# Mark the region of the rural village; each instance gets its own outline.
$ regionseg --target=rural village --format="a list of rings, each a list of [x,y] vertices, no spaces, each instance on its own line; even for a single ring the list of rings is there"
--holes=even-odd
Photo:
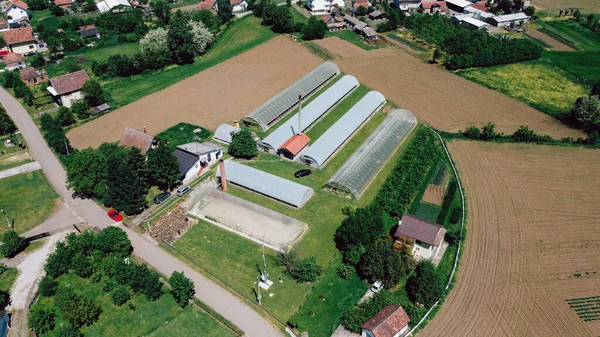
[[[592,337],[600,335],[600,210],[600,0],[0,0],[0,234],[0,337],[160,336],[271,337],[350,337],[467,336]]]

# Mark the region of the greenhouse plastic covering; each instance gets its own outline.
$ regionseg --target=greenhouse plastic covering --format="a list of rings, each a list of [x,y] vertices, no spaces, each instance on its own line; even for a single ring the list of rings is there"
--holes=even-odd
[[[418,122],[416,118],[410,111],[404,110],[395,110],[390,114],[343,165],[330,180],[327,184],[352,193],[357,200],[378,171],[384,164],[398,146],[416,126]]]
[[[274,122],[287,112],[297,105],[299,94],[304,98],[309,96],[322,85],[327,82],[340,73],[339,67],[331,62],[325,62],[305,76],[272,98],[247,116],[247,119],[257,124],[265,131],[271,127]]]
[[[290,205],[300,208],[309,200],[314,193],[314,189],[291,181],[231,160],[225,160],[226,180],[232,183],[267,196]],[[217,177],[221,176],[220,167],[217,171]]]
[[[338,81],[311,102],[301,109],[301,116],[302,128],[301,132],[305,130],[326,112],[355,88],[359,86],[358,80],[354,76],[346,75]],[[260,146],[268,149],[272,152],[276,152],[286,141],[299,132],[299,114],[297,113],[284,123],[269,135],[259,142]]]
[[[315,141],[301,157],[301,162],[310,162],[313,167],[315,163],[320,168],[329,158],[375,111],[385,103],[385,97],[380,93],[376,91],[372,91],[367,94],[349,110],[332,126],[320,137]]]
[[[240,131],[240,128],[227,124],[221,124],[216,130],[214,135],[213,138],[214,140],[228,144],[230,144],[232,139],[232,135],[231,137],[232,132],[236,132]]]

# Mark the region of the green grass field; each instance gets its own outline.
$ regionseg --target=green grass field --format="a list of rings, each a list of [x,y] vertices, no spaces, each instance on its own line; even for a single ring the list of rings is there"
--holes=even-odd
[[[576,47],[586,51],[600,51],[600,35],[593,32],[574,21],[570,20],[555,20],[551,21],[538,21],[539,25],[562,38],[573,42]]]
[[[8,217],[14,221],[15,230],[19,233],[25,232],[38,225],[51,215],[58,201],[58,196],[49,183],[41,170],[18,175],[2,179],[0,179],[0,195],[0,207],[5,210]],[[8,230],[7,226],[4,222],[0,227],[0,235]],[[5,220],[2,215],[1,221]]]
[[[202,127],[187,123],[182,122],[158,134],[156,137],[160,139],[168,142],[170,147],[174,150],[177,146],[195,141],[202,142],[206,141],[210,137],[212,136],[212,132]],[[197,129],[201,129],[202,131],[195,133],[193,131]],[[198,140],[195,138],[201,138]]]
[[[234,337],[236,334],[224,328],[220,323],[213,319],[205,313],[196,308],[189,306],[173,319],[164,323],[161,327],[155,330],[148,336],[152,337],[175,336],[206,336],[227,337],[229,336]]]
[[[586,80],[591,84],[596,83],[600,81],[600,52],[596,51],[582,52],[569,52],[543,51],[543,58],[547,59],[560,68],[576,76]]]
[[[211,49],[204,55],[196,58],[196,63],[188,65],[168,67],[164,70],[135,76],[128,78],[118,78],[105,82],[103,88],[109,95],[112,106],[121,106],[137,100],[142,97],[165,88],[173,84],[233,57],[266,42],[277,35],[260,23],[261,20],[253,16],[247,16],[242,19],[236,20],[227,28],[223,31]]]
[[[376,49],[377,48],[366,44],[362,42],[362,37],[359,35],[349,30],[342,30],[340,31],[336,31],[328,32],[326,36],[326,37],[330,37],[335,36],[354,44],[363,49],[368,50]]]
[[[18,270],[15,268],[8,268],[4,273],[0,275],[0,290],[7,291],[11,288],[14,282],[18,276]]]

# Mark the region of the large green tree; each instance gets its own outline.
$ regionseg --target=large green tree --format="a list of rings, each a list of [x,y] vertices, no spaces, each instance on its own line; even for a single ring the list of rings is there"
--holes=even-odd
[[[229,0],[217,0],[217,14],[223,24],[224,24],[230,21],[233,16],[232,6],[231,5]]]
[[[443,294],[444,290],[444,285],[440,276],[432,262],[428,260],[422,260],[415,269],[415,274],[408,279],[406,286],[406,290],[412,302],[429,307],[439,300]]]
[[[24,237],[20,236],[13,230],[8,230],[10,231],[4,233],[2,237],[2,245],[0,245],[0,254],[6,257],[12,257],[24,250],[28,246]]]
[[[142,185],[136,171],[129,165],[126,158],[122,157],[114,157],[109,159],[107,166],[108,167],[106,184],[107,188],[106,194],[104,200],[105,204],[113,208],[118,211],[124,211],[127,215],[139,214],[147,206],[147,202],[145,198],[146,190]]]
[[[169,24],[171,9],[170,5],[167,1],[159,0],[155,0],[150,2],[150,4],[156,16],[162,24],[166,25]]]
[[[383,282],[386,287],[394,287],[402,279],[407,276],[414,267],[414,261],[412,256],[393,249],[391,240],[387,239],[382,239],[367,247],[365,252],[362,257],[358,267],[361,277],[365,278],[372,282],[379,280]]]
[[[575,104],[571,112],[571,116],[583,124],[586,129],[593,130],[600,130],[600,101],[598,96],[585,96],[578,99]]]
[[[161,188],[170,190],[179,180],[180,176],[179,171],[179,164],[176,157],[172,154],[168,145],[164,142],[160,142],[158,147],[150,150],[148,156],[148,165],[153,183]]]
[[[97,106],[106,102],[103,91],[99,82],[94,80],[89,80],[84,83],[82,91],[84,98],[86,102],[89,107],[93,107]]]
[[[258,154],[257,144],[250,129],[242,128],[241,130],[232,134],[232,140],[230,145],[228,149],[228,153],[232,156],[236,158],[250,159],[254,157]]]
[[[103,198],[106,191],[106,182],[107,172],[106,159],[101,152],[91,148],[87,148],[73,154],[68,162],[67,169],[67,179],[68,187],[83,196],[95,198]]]
[[[304,27],[302,32],[304,40],[309,40],[320,39],[324,38],[328,30],[327,24],[321,20],[318,16],[311,16],[307,23]]]
[[[0,106],[0,135],[3,135],[15,132],[17,130],[16,126],[12,120],[8,115],[2,106],[1,108]]]
[[[355,264],[359,262],[361,255],[365,251],[365,247],[381,238],[385,231],[382,213],[371,206],[366,208],[360,208],[350,212],[347,217],[343,220],[341,225],[336,231],[334,239],[338,248],[344,256],[344,259],[351,264]]]
[[[177,302],[181,307],[185,307],[193,297],[195,293],[194,284],[190,279],[185,276],[183,272],[173,272],[169,280],[171,287],[171,293]]]
[[[74,118],[73,114],[69,108],[62,106],[58,109],[58,113],[57,118],[61,125],[64,126],[69,126],[75,123],[76,122]]]
[[[194,44],[193,35],[187,18],[178,10],[171,20],[167,38],[168,45],[171,52],[171,58],[174,63],[182,65],[183,64],[190,64],[194,62]]]
[[[38,334],[44,334],[55,328],[55,312],[51,309],[44,309],[37,306],[34,306],[27,317],[28,321],[28,327],[34,330]]]

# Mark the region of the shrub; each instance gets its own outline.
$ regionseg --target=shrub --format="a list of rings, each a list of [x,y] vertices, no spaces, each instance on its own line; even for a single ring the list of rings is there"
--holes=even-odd
[[[437,223],[444,224],[447,217],[448,212],[454,201],[458,185],[456,180],[452,179],[450,183],[447,191],[444,197],[440,212],[437,219]]]
[[[123,286],[118,286],[111,291],[110,295],[112,303],[118,306],[120,306],[127,302],[130,298],[130,295],[127,287]]]
[[[177,302],[181,307],[185,307],[193,297],[195,293],[194,285],[192,281],[183,274],[183,272],[174,272],[169,279],[169,282],[171,286],[171,292],[173,296]]]
[[[337,272],[338,276],[344,279],[348,279],[352,277],[355,273],[356,272],[354,267],[350,265],[344,264],[343,264],[337,268]]]
[[[453,224],[457,224],[461,218],[462,216],[462,207],[457,207],[455,208],[454,208],[451,214],[449,221]]]
[[[46,310],[35,306],[30,312],[28,316],[28,327],[34,330],[38,334],[44,334],[55,328],[55,312],[51,309]]]
[[[106,292],[112,292],[117,286],[118,288],[118,283],[112,279],[111,278],[107,278],[103,283],[103,291]]]
[[[460,227],[456,228],[453,228],[446,233],[445,237],[445,241],[446,241],[451,245],[458,246],[462,240],[464,240],[466,236],[466,229],[464,229],[461,233],[461,231]]]
[[[58,337],[83,337],[83,333],[82,335],[77,328],[67,325],[65,325],[60,327],[56,330],[55,336]]]
[[[76,295],[74,294],[69,298],[61,302],[62,303],[58,307],[64,319],[72,325],[76,327],[89,326],[93,324],[99,317],[103,310],[95,302],[84,295]]]
[[[317,264],[316,259],[314,256],[308,258],[300,260],[296,262],[291,270],[288,270],[288,274],[293,278],[299,283],[306,282],[315,282],[322,272],[323,270],[321,266]]]
[[[27,244],[25,238],[17,234],[14,230],[10,230],[3,235],[2,240],[2,244],[0,247],[0,254],[8,258],[12,257],[16,255],[26,248]]]
[[[48,276],[46,276],[40,281],[39,288],[40,295],[47,297],[50,297],[55,295],[57,290],[58,284],[55,280]]]
[[[361,326],[368,320],[387,305],[391,303],[392,297],[390,293],[384,290],[375,294],[373,298],[358,304],[343,314],[341,323],[349,330],[356,333],[360,332]]]
[[[437,272],[434,265],[428,260],[422,260],[416,267],[414,275],[410,277],[406,284],[406,291],[411,301],[419,305],[422,305],[428,307],[432,306],[434,303],[440,299],[444,291],[444,285],[441,278]]]

